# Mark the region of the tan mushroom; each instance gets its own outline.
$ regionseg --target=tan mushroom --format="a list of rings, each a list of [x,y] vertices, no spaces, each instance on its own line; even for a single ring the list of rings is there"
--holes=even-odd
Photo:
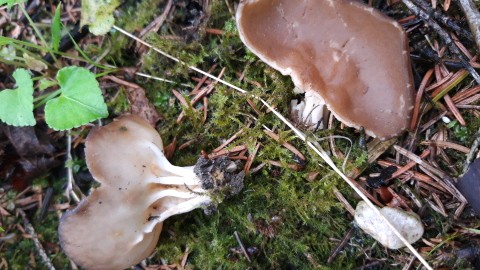
[[[67,255],[76,263],[85,269],[122,269],[132,266],[152,254],[158,240],[162,227],[162,222],[170,216],[187,212],[199,207],[209,205],[212,201],[206,189],[202,188],[203,182],[194,171],[194,167],[179,167],[171,165],[164,156],[162,141],[158,133],[146,121],[134,116],[124,116],[105,126],[93,129],[87,138],[85,151],[87,164],[94,178],[101,184],[73,210],[63,215],[59,227],[59,236],[61,245]]]
[[[297,87],[305,91],[307,99],[314,99],[306,102],[304,117],[315,108],[325,103],[337,118],[349,126],[357,128],[363,127],[367,134],[384,139],[397,135],[407,127],[413,107],[413,86],[407,37],[399,24],[374,9],[354,0],[241,0],[237,12],[236,19],[241,39],[249,49],[265,62],[285,75],[290,75]]]

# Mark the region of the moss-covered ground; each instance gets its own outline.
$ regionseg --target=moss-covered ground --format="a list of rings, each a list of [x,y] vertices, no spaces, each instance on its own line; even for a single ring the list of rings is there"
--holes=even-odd
[[[177,138],[179,145],[194,138],[195,144],[181,151],[175,152],[173,163],[180,165],[194,164],[200,150],[211,151],[250,122],[250,126],[229,147],[246,144],[251,152],[257,143],[262,144],[255,158],[255,165],[268,160],[280,161],[284,168],[267,165],[258,172],[247,175],[243,192],[221,203],[216,212],[208,216],[199,210],[167,220],[156,253],[149,261],[157,264],[161,262],[180,263],[187,248],[190,253],[188,257],[188,267],[196,269],[297,269],[323,268],[348,269],[357,264],[358,258],[354,252],[342,254],[332,265],[324,264],[336,244],[332,239],[340,239],[350,226],[351,220],[333,195],[332,188],[336,186],[347,194],[351,193],[338,178],[326,168],[319,165],[320,159],[309,156],[301,141],[295,139],[278,119],[263,110],[259,116],[248,104],[245,96],[219,84],[209,98],[209,114],[206,123],[201,122],[203,111],[187,110],[187,115],[180,125],[175,121],[182,108],[167,104],[173,97],[171,90],[173,85],[147,80],[142,82],[164,119],[157,128],[167,143]],[[280,75],[246,51],[237,34],[235,23],[224,1],[212,1],[208,11],[209,17],[200,27],[198,36],[191,42],[166,39],[162,35],[174,34],[178,36],[185,35],[179,29],[188,10],[177,10],[171,22],[164,25],[157,34],[149,35],[147,39],[155,46],[197,67],[207,70],[214,64],[219,65],[212,73],[217,74],[222,66],[226,68],[223,78],[266,99],[285,115],[288,115],[288,105],[293,96],[291,79]],[[192,72],[187,72],[185,68],[154,52],[144,54],[142,69],[145,73],[160,75],[171,74],[180,82],[191,82]],[[286,164],[295,163],[294,154],[264,134],[263,125],[280,132],[282,140],[291,142],[309,157],[306,166],[301,172],[287,168]],[[233,235],[236,230],[245,247],[252,252],[250,263],[238,248],[239,244]],[[143,2],[126,10],[136,14],[144,9],[151,10],[154,3]],[[130,31],[139,26],[139,22],[119,19],[118,24]],[[223,35],[202,34],[202,28],[211,28],[223,30]],[[310,182],[306,180],[311,172],[321,172],[322,177]],[[176,85],[176,90],[187,94],[191,89]],[[238,81],[238,72],[244,72],[244,81]],[[249,82],[258,82],[262,87],[254,87]],[[137,18],[148,21],[152,18]],[[255,102],[260,109],[262,104]]]
[[[153,51],[136,46],[135,42],[113,29],[100,44],[81,44],[86,52],[94,56],[109,50],[103,61],[121,67],[135,67],[141,72],[175,81],[174,84],[138,77],[133,80],[145,89],[149,100],[163,117],[156,126],[166,145],[177,139],[177,146],[194,141],[184,148],[176,150],[171,161],[176,165],[193,165],[202,150],[209,153],[240,130],[244,130],[228,147],[246,145],[250,154],[259,145],[252,168],[265,163],[261,169],[252,171],[246,175],[244,188],[241,193],[222,202],[213,213],[207,215],[200,209],[166,220],[155,254],[146,260],[147,265],[180,265],[186,257],[185,269],[354,269],[369,264],[371,269],[401,269],[410,259],[409,252],[386,250],[355,227],[352,217],[335,196],[333,190],[338,189],[353,206],[358,200],[349,187],[314,154],[278,119],[258,102],[219,83],[208,97],[208,114],[205,123],[199,106],[184,108],[175,98],[171,90],[178,90],[188,101],[190,92],[196,83],[192,78],[201,76]],[[238,37],[232,10],[237,1],[212,0],[208,1],[174,0],[174,8],[157,33],[148,33],[145,39],[154,46],[192,65],[217,75],[225,68],[222,78],[265,99],[284,115],[289,115],[290,100],[294,98],[292,82],[262,62],[245,48]],[[22,217],[2,216],[2,227],[6,230],[0,242],[0,269],[45,269],[34,249],[32,241],[22,236],[14,224],[22,224]],[[162,13],[167,1],[159,0],[127,1],[116,10],[116,25],[132,33],[137,33]],[[56,232],[58,221],[58,211],[50,211],[43,220],[37,220],[39,208],[33,208],[27,212],[56,269],[70,269],[71,265],[59,247]],[[463,243],[468,242],[468,237],[453,233],[448,219],[427,208],[422,211],[427,230],[427,237],[448,236]],[[333,133],[353,138],[353,146],[349,160],[349,168],[365,166],[375,171],[375,166],[366,164],[366,153],[359,144],[359,134],[351,128],[315,132],[320,137]],[[63,193],[66,177],[63,171],[35,180],[33,192],[51,187],[54,191],[54,204],[59,205],[66,203]],[[121,88],[105,89],[111,115],[105,122],[130,110],[126,92]],[[446,126],[451,132],[453,140],[469,145],[480,124],[478,117],[466,116],[469,124],[466,128],[453,124]],[[300,160],[290,151],[264,133],[264,127],[274,130],[280,137],[280,142],[289,142],[306,156],[306,161]],[[354,231],[348,243],[332,262],[326,262],[334,249],[352,227]],[[80,149],[74,157],[74,170],[77,180],[87,172]],[[470,265],[448,257],[441,264],[461,269]],[[3,206],[14,202],[16,193],[10,192],[1,198]],[[337,145],[344,154],[351,145],[339,139]],[[240,248],[235,233],[239,236],[250,257],[250,262]],[[458,167],[463,165],[464,157],[452,152]],[[78,137],[86,137],[86,130],[72,131]],[[186,112],[182,122],[175,121],[182,110]],[[280,166],[269,164],[270,160],[279,162]],[[258,112],[248,103],[252,101]],[[442,252],[449,249],[440,245]],[[290,168],[295,163],[299,169]],[[86,181],[86,191],[91,183]],[[340,167],[343,160],[336,160]],[[6,240],[9,233],[15,235]]]

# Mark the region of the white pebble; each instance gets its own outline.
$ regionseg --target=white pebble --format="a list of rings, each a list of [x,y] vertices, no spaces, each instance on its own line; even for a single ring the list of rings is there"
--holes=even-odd
[[[404,247],[405,245],[394,233],[378,214],[367,205],[364,201],[360,201],[357,205],[354,218],[360,228],[383,245],[391,249],[398,249]],[[409,243],[413,243],[420,239],[423,234],[424,230],[422,223],[418,215],[414,213],[404,211],[400,209],[389,207],[383,207],[380,211],[394,226]]]
[[[444,123],[449,124],[451,122],[450,118],[449,118],[445,116],[444,116],[441,118]]]

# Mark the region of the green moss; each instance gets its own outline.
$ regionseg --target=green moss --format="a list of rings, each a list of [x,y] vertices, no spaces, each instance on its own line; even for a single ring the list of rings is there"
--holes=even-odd
[[[137,58],[133,42],[121,34],[112,33],[112,51],[105,59],[120,66],[137,65],[142,72],[175,81],[174,84],[137,77],[136,82],[147,91],[147,96],[164,118],[157,127],[166,145],[176,139],[178,145],[193,141],[187,148],[176,150],[171,163],[182,166],[195,164],[201,150],[211,151],[240,130],[245,130],[228,147],[246,145],[250,153],[258,143],[260,147],[254,161],[254,166],[271,161],[279,161],[281,167],[266,164],[262,170],[246,176],[244,190],[239,194],[225,200],[211,216],[204,215],[201,209],[166,220],[155,255],[148,259],[150,264],[180,263],[188,248],[187,269],[245,269],[252,267],[259,269],[350,269],[362,264],[365,258],[362,248],[368,250],[369,256],[392,262],[391,256],[407,256],[401,251],[392,251],[386,256],[384,249],[360,231],[355,231],[350,241],[355,245],[347,245],[332,264],[327,264],[327,259],[338,242],[330,239],[341,239],[352,226],[352,218],[334,196],[333,189],[338,188],[346,198],[353,201],[352,190],[313,153],[279,120],[256,100],[249,99],[259,110],[259,114],[248,104],[248,97],[218,83],[209,97],[207,122],[202,121],[203,113],[199,104],[189,107],[182,106],[172,94],[172,89],[178,91],[188,100],[192,98],[189,93],[192,89],[181,84],[195,85],[192,78],[202,76],[152,50]],[[294,97],[292,80],[266,65],[244,47],[239,38],[234,20],[224,1],[212,0],[208,20],[199,29],[199,34],[193,39],[186,38],[182,30],[187,16],[183,1],[175,1],[176,11],[164,23],[157,33],[149,33],[145,39],[156,47],[190,64],[207,71],[217,64],[211,73],[218,74],[225,67],[223,78],[266,100],[284,115],[288,115],[289,101]],[[135,1],[127,0],[120,9],[116,24],[130,32],[137,32],[162,13],[166,1]],[[34,249],[31,240],[22,238],[18,243],[6,245],[1,251],[12,269],[23,269],[31,263],[27,255]],[[34,225],[43,243],[59,243],[55,232],[59,221],[54,213],[49,213],[46,220]],[[265,126],[279,134],[281,142],[289,142],[307,157],[303,170],[295,171],[287,166],[298,162],[292,152],[263,132]],[[479,119],[467,119],[473,125],[459,130],[452,129],[456,139],[467,145],[480,125]],[[124,91],[120,88],[110,101],[109,108],[115,115],[128,110],[128,102]],[[366,152],[354,142],[347,169],[366,165]],[[68,261],[54,244],[55,252],[51,257],[57,269],[68,269]],[[257,251],[251,254],[252,262],[248,262],[242,253],[238,251],[238,243],[233,233],[237,231],[246,249]],[[203,26],[225,30],[222,36],[205,34]],[[439,228],[445,225],[441,216],[433,213],[432,226]],[[346,140],[337,140],[337,146],[344,154],[351,146]],[[58,178],[53,185],[57,194],[62,194],[64,181]],[[341,134],[353,137],[352,129],[335,130],[335,134]],[[331,129],[314,133],[318,138],[333,134]],[[97,55],[102,53],[102,48],[87,47],[89,53]],[[180,124],[175,121],[183,109],[186,114]],[[84,164],[73,162],[75,170],[84,170]],[[319,172],[317,179],[309,181],[309,174]],[[39,180],[36,184],[46,187],[46,181]],[[340,168],[344,160],[334,160]],[[19,220],[5,222],[1,224],[11,224]],[[327,141],[321,141],[326,148]],[[244,78],[239,81],[240,73]],[[55,201],[63,200],[58,196]]]
[[[340,237],[348,225],[345,221],[344,211],[336,207],[332,208],[331,198],[319,198],[316,194],[315,187],[293,175],[291,171],[285,170],[279,179],[274,179],[266,173],[262,176],[253,176],[246,179],[247,184],[242,194],[228,200],[219,206],[218,212],[210,217],[203,215],[200,211],[168,220],[164,225],[171,231],[161,235],[161,244],[157,247],[158,256],[171,262],[179,259],[183,253],[185,245],[192,251],[189,257],[189,262],[196,269],[245,269],[250,265],[260,269],[282,268],[309,269],[314,268],[306,257],[307,253],[312,255],[319,264],[325,261],[333,247],[328,237]],[[248,263],[243,255],[233,251],[238,245],[234,237],[234,231],[238,232],[242,239],[242,243],[248,248],[254,247],[258,249],[258,253],[252,256],[252,264]],[[348,259],[341,264],[349,266]]]
[[[119,115],[129,110],[130,106],[124,87],[119,87],[121,88],[117,89],[118,93],[114,94],[112,99],[107,104],[110,111],[115,115]]]
[[[121,6],[117,10],[115,21],[115,25],[131,33],[135,33],[147,26],[155,17],[160,15],[163,12],[164,0],[150,0],[134,1],[130,0],[128,1],[124,1]],[[112,35],[111,44],[111,52],[107,58],[110,62],[114,63],[119,66],[127,66],[134,63],[135,57],[132,57],[132,53],[134,49],[131,48],[132,40],[124,35],[114,31],[110,34]],[[124,56],[128,54],[128,58]]]
[[[4,243],[2,249],[2,255],[6,260],[10,269],[14,270],[33,269],[47,269],[38,255],[32,239],[25,238],[21,235],[17,235],[17,241],[14,243]],[[32,224],[38,237],[54,266],[58,269],[68,269],[69,261],[67,257],[62,253],[58,252],[59,251],[57,231],[58,219],[55,213],[52,212],[47,215],[45,219],[41,221],[37,221],[33,218]],[[19,218],[15,218],[15,221],[11,220],[7,222],[13,223],[23,224],[23,221]],[[32,257],[28,256],[30,253]]]
[[[265,113],[261,103],[251,100],[262,112],[259,116],[248,104],[246,96],[219,84],[209,98],[207,123],[202,123],[203,112],[196,110],[198,106],[184,108],[173,98],[171,91],[175,89],[186,95],[190,89],[180,86],[145,80],[141,81],[155,105],[165,118],[158,127],[166,145],[177,137],[178,145],[194,139],[194,144],[175,153],[173,163],[179,165],[193,165],[201,150],[210,151],[243,128],[244,132],[229,146],[246,145],[251,151],[257,143],[261,144],[254,165],[270,160],[279,161],[283,168],[268,165],[256,174],[246,176],[244,192],[234,197],[229,198],[219,205],[216,213],[208,217],[199,210],[167,220],[155,255],[151,260],[151,264],[163,261],[170,263],[179,263],[184,256],[185,248],[189,248],[188,266],[194,269],[245,269],[252,266],[258,269],[289,268],[298,269],[349,268],[354,264],[355,256],[342,256],[332,265],[324,265],[334,245],[328,238],[341,238],[349,226],[349,219],[331,191],[335,185],[347,195],[351,192],[344,189],[344,183],[326,168],[318,165],[322,162],[319,157],[309,155],[309,150],[271,113]],[[260,61],[250,53],[244,51],[244,47],[237,35],[234,22],[223,1],[214,1],[208,26],[225,30],[226,34],[222,36],[204,36],[199,40],[188,44],[180,40],[173,40],[150,34],[149,40],[161,49],[197,67],[208,70],[215,62],[218,66],[212,74],[218,74],[221,68],[226,67],[223,78],[265,99],[283,114],[288,115],[289,100],[293,98],[293,85],[290,78],[283,76]],[[194,73],[156,53],[150,52],[145,55],[142,69],[146,73],[175,80],[179,83],[189,83]],[[287,165],[295,162],[293,153],[263,133],[264,125],[275,130],[283,141],[291,143],[309,158],[303,171],[290,170]],[[236,230],[239,234],[244,245],[258,250],[250,263],[237,250],[238,244],[234,236]],[[306,179],[310,172],[321,172],[321,178],[309,183]],[[176,118],[183,109],[187,112],[181,124],[176,123]],[[363,152],[359,151],[353,153],[353,159],[361,159]],[[237,71],[244,73],[244,80],[239,83]],[[253,88],[251,81],[262,86]],[[168,100],[175,100],[173,107]]]

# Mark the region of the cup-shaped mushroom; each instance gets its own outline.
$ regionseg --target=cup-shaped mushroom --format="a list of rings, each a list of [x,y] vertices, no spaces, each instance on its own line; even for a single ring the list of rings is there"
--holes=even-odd
[[[145,229],[149,216],[147,208],[143,210],[137,209],[140,205],[131,204],[127,202],[118,204],[118,198],[109,194],[114,190],[100,190],[95,190],[74,209],[63,216],[59,227],[60,243],[65,253],[77,264],[86,269],[124,269],[141,261],[152,253],[157,243],[162,227],[162,223],[157,223],[150,232]]]
[[[311,93],[308,97],[319,99],[313,104],[325,104],[339,120],[350,126],[358,128],[363,127],[367,134],[384,139],[397,135],[407,127],[413,107],[413,85],[407,37],[399,24],[374,9],[354,0],[305,0],[301,1],[281,0],[242,0],[239,5],[236,18],[240,36],[245,45],[262,60],[285,75],[290,75],[297,87]]]
[[[146,121],[134,116],[125,116],[103,127],[96,128],[88,135],[86,143],[86,162],[94,178],[101,184],[73,210],[68,212],[62,217],[59,227],[60,242],[65,252],[74,262],[87,269],[124,269],[141,261],[152,253],[158,240],[164,220],[173,215],[187,212],[211,203],[211,199],[201,187],[201,181],[193,171],[193,167],[179,167],[171,165],[164,155],[162,141],[158,133]]]

